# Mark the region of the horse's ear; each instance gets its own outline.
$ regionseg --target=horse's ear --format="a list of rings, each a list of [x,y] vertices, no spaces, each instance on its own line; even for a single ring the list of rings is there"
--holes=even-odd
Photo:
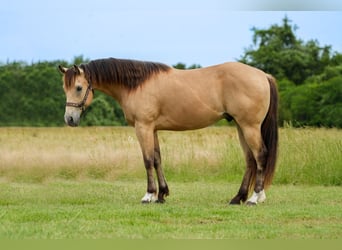
[[[76,65],[73,65],[74,72],[78,74],[81,74],[80,68]]]
[[[65,74],[67,70],[68,69],[64,67],[60,65],[59,64],[58,68],[61,73]]]

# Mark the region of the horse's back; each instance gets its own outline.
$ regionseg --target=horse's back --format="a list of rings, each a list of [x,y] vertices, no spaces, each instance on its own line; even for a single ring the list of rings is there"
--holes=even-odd
[[[247,106],[259,104],[268,103],[269,91],[269,86],[266,73],[254,67],[238,62],[229,62],[204,68],[178,72],[182,91],[187,88],[191,88],[192,93],[199,97],[201,100],[217,110],[225,111],[235,109],[237,108],[233,106]]]
[[[227,113],[236,120],[255,119],[255,122],[259,122],[263,120],[268,110],[270,99],[270,88],[266,73],[254,67],[238,62],[229,62],[205,68],[192,71],[194,73],[198,74],[197,79],[201,79],[199,83],[203,99],[209,105],[213,105],[219,113]],[[254,122],[250,120],[247,122]]]
[[[138,92],[134,95],[134,107],[130,108],[138,119],[151,119],[155,120],[155,125],[157,129],[182,130],[200,128],[208,126],[223,118],[228,114],[234,118],[234,119],[248,115],[247,113],[253,112],[258,113],[258,106],[267,108],[268,102],[267,95],[268,87],[266,74],[257,69],[241,63],[231,62],[199,69],[187,70],[183,70],[173,69],[156,76]],[[260,117],[265,116],[262,111]]]
[[[266,73],[254,67],[238,62],[227,62],[225,63],[216,65],[203,68],[188,70],[181,70],[173,69],[173,72],[171,71],[182,83],[183,87],[189,86],[195,89],[197,86],[201,92],[202,89],[206,89],[209,91],[225,91],[220,88],[240,89],[240,90],[253,88],[257,88],[264,87],[267,83],[267,78]]]

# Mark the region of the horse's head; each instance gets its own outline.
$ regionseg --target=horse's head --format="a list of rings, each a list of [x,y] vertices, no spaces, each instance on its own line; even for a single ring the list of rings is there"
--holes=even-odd
[[[63,85],[64,91],[66,95],[66,106],[64,118],[66,123],[70,126],[74,127],[79,125],[81,115],[84,110],[89,106],[92,101],[94,93],[93,92],[91,81],[87,79],[82,68],[75,65],[70,68],[65,68],[61,66],[58,67],[61,73],[63,73]]]

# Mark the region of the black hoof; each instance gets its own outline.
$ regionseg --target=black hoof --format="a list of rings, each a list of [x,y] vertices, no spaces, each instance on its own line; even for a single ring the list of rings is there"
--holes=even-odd
[[[240,198],[236,198],[236,197],[232,199],[229,203],[229,205],[241,205]]]
[[[159,199],[154,202],[160,204],[166,203],[165,202],[165,200],[163,199]]]
[[[141,204],[150,204],[152,202],[150,201],[143,200],[142,202],[141,200]]]
[[[257,204],[258,203],[248,201],[246,204],[248,206],[256,206]]]
[[[241,205],[241,203],[239,202],[235,202],[231,201],[230,203],[229,201],[229,205]]]

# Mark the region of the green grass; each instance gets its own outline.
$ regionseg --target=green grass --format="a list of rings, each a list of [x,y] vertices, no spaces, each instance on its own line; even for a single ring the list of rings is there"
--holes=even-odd
[[[228,206],[227,201],[236,192],[238,185],[229,184],[221,182],[169,182],[172,193],[165,204],[140,204],[139,201],[143,194],[146,182],[137,180],[129,181],[116,181],[112,183],[101,181],[54,181],[43,184],[36,184],[5,182],[0,183],[0,238],[15,239],[100,239],[111,238],[138,239],[142,238],[171,239],[175,238],[196,239],[202,238],[213,239],[339,239],[342,234],[342,204],[341,187],[303,186],[281,185],[273,186],[267,194],[268,198],[267,202],[256,207],[236,206]]]
[[[236,194],[243,174],[244,162],[236,131],[233,127],[213,127],[197,131],[179,132],[159,132],[164,169],[171,193],[165,205],[155,204],[143,205],[139,202],[146,190],[145,172],[139,146],[133,128],[110,128],[95,127],[91,128],[0,128],[0,238],[18,239],[119,238],[158,238],[167,239],[178,238],[281,239],[336,239],[342,236],[342,170],[341,165],[342,131],[337,129],[300,129],[286,128],[280,130],[279,160],[273,184],[268,191],[266,203],[253,207],[227,205],[228,200]]]
[[[0,128],[0,175],[2,179],[17,182],[43,183],[52,179],[77,180],[92,179],[109,181],[136,178],[145,178],[145,171],[139,145],[133,128],[123,127],[94,127],[86,128]],[[167,179],[174,179],[178,181],[199,181],[211,179],[236,183],[240,182],[244,171],[244,162],[235,127],[211,127],[203,130],[180,132],[173,132],[161,131],[159,135],[163,164]],[[280,130],[279,157],[274,182],[276,184],[335,185],[342,185],[342,130],[334,129],[299,129],[287,128]]]
[[[288,128],[280,130],[280,140],[279,159],[276,173],[274,183],[289,184],[331,185],[342,185],[342,130],[338,129],[311,128],[299,129]]]

